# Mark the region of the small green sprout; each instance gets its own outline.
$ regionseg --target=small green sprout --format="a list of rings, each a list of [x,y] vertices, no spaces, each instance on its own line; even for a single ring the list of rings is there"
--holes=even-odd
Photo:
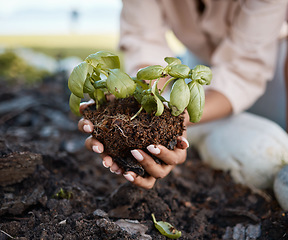
[[[66,191],[62,188],[60,188],[60,189],[54,196],[54,198],[61,199],[66,199],[68,200],[72,198],[72,192]]]
[[[181,237],[181,231],[179,231],[175,228],[169,223],[167,222],[159,221],[157,222],[154,214],[152,212],[152,217],[154,224],[154,225],[159,232],[163,235],[171,239],[177,239]]]
[[[191,123],[200,121],[203,111],[205,100],[204,90],[202,85],[206,85],[210,84],[212,77],[212,73],[209,67],[198,65],[193,69],[181,63],[180,59],[167,56],[164,60],[168,63],[166,67],[155,65],[140,69],[137,73],[137,77],[131,77],[126,73],[120,69],[120,64],[119,57],[112,53],[105,51],[101,51],[94,54],[89,55],[85,60],[74,68],[68,80],[68,86],[71,92],[69,104],[72,112],[80,116],[79,107],[82,98],[84,98],[84,94],[88,94],[90,98],[95,100],[97,108],[106,102],[105,94],[112,94],[117,98],[125,98],[132,96],[138,101],[141,106],[139,110],[130,120],[134,119],[143,109],[148,113],[152,113],[156,116],[160,116],[164,110],[164,103],[166,102],[171,110],[171,115],[178,116],[187,108]],[[169,101],[165,99],[161,95],[170,82],[174,82],[172,88]],[[169,78],[161,90],[158,89],[157,85],[160,79],[169,76]],[[152,85],[152,80],[156,80],[153,84]],[[145,81],[149,81],[148,85]]]

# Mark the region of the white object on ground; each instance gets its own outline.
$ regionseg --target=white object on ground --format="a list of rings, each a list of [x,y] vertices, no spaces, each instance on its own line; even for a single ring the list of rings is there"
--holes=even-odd
[[[187,134],[189,143],[197,148],[203,161],[212,167],[219,170],[229,171],[235,182],[248,186],[260,189],[272,188],[275,176],[284,165],[288,163],[288,135],[282,128],[275,123],[262,117],[246,112],[235,116],[209,123],[201,124],[196,125],[187,129]]]
[[[274,182],[274,192],[279,204],[284,211],[288,211],[288,165],[284,166],[277,175]]]

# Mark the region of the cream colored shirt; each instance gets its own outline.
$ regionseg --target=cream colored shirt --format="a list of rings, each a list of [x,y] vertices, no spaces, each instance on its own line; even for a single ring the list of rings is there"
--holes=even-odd
[[[228,98],[232,104],[234,113],[238,113],[250,107],[265,91],[266,82],[273,77],[276,58],[278,36],[285,17],[288,0],[202,0],[206,6],[202,14],[197,7],[198,0],[123,0],[123,7],[121,15],[120,42],[120,49],[124,50],[126,61],[126,69],[130,74],[135,73],[139,66],[159,64],[165,66],[164,57],[174,56],[169,48],[165,38],[166,30],[171,29],[179,40],[192,52],[201,59],[210,64],[213,72],[213,78],[209,88],[220,92]]]

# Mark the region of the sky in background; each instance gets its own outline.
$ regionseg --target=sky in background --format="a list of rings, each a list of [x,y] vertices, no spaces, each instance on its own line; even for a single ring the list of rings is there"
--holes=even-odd
[[[119,17],[122,4],[120,0],[39,0],[0,0],[0,35],[33,35],[37,34],[41,35],[50,34],[92,34],[115,33],[119,33]]]

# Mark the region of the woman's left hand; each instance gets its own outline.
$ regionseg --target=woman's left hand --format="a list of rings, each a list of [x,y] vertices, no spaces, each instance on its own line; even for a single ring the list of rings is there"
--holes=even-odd
[[[152,157],[140,149],[136,149],[131,151],[132,154],[138,162],[142,165],[146,172],[151,175],[147,177],[142,177],[131,171],[124,173],[123,175],[127,180],[140,187],[148,189],[152,188],[158,178],[162,178],[166,177],[175,166],[183,163],[186,159],[187,154],[186,150],[189,146],[189,144],[185,137],[181,136],[177,138],[177,144],[174,150],[169,150],[165,147],[161,145],[150,145],[146,148],[150,153],[156,156],[167,164],[157,164]]]

